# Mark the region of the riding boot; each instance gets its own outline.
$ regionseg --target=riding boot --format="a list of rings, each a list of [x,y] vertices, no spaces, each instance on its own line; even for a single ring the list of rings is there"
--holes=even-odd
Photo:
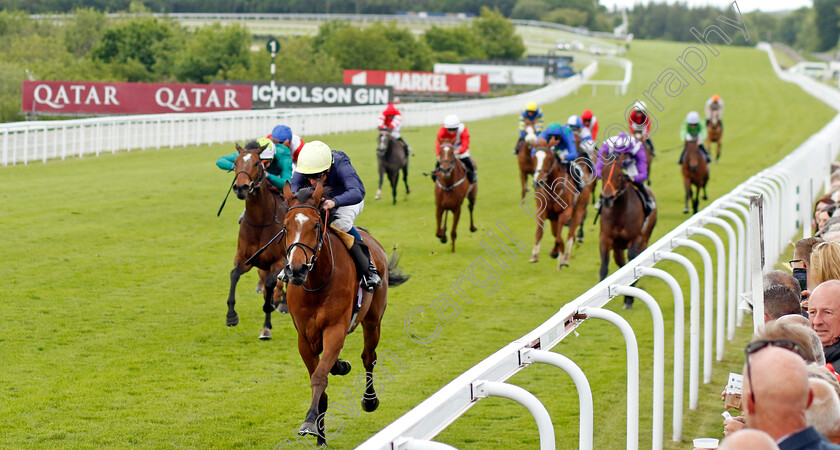
[[[636,182],[632,182],[632,183],[640,193],[643,199],[644,216],[647,217],[655,207],[655,205],[649,195],[645,187],[643,182]]]
[[[705,159],[707,163],[710,163],[711,162],[711,158],[708,152],[703,144],[701,144],[703,143],[699,144],[699,148],[702,152]]]
[[[401,137],[400,138],[399,136],[398,141],[402,143],[405,151],[406,158],[408,158],[411,154],[411,150],[409,146],[405,140]]]
[[[684,148],[679,158],[678,163],[680,166],[683,162],[686,149]]]
[[[723,124],[722,119],[718,119],[718,123],[720,127],[722,133],[723,129]]]
[[[431,177],[432,181],[436,181],[437,175],[439,173],[440,169],[440,162],[438,161],[437,160],[434,171],[431,173]]]
[[[656,153],[654,149],[654,146],[649,137],[648,139],[647,137],[646,142],[650,148],[651,156],[655,157],[656,155]]]
[[[512,152],[514,155],[518,154],[519,148],[524,139],[521,137],[520,137],[517,142]]]
[[[467,176],[471,184],[477,182],[477,173],[473,164],[471,158],[467,157],[465,158],[460,158],[460,160],[465,166],[467,170]]]
[[[370,257],[369,249],[361,240],[355,239],[352,247],[348,250],[350,255],[354,261],[357,269],[357,273],[361,274],[362,287],[372,293],[374,289],[381,284],[381,279]]]
[[[583,188],[580,182],[580,177],[577,177],[572,174],[573,168],[571,163],[569,164],[564,164],[566,167],[567,172],[572,181],[574,186],[578,193],[582,192]]]

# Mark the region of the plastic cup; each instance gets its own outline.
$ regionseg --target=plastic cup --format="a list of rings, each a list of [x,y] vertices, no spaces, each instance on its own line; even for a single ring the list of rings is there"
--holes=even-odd
[[[719,440],[715,438],[695,438],[693,441],[694,450],[705,450],[709,449],[709,450],[718,448]]]

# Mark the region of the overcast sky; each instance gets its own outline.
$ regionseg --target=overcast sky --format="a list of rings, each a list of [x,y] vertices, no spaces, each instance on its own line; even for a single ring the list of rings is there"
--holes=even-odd
[[[738,6],[742,13],[758,10],[766,11],[792,10],[803,6],[812,7],[812,0],[737,0]],[[732,0],[682,0],[681,3],[687,3],[690,7],[707,6],[728,7],[732,4]],[[600,4],[606,6],[610,11],[616,4],[619,8],[624,7],[632,8],[637,3],[650,3],[650,0],[600,0]],[[668,0],[668,3],[673,4],[676,0]],[[660,3],[664,0],[656,0],[655,3]]]

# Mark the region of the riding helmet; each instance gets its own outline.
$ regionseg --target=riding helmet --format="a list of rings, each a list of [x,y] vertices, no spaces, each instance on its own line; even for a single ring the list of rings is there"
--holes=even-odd
[[[330,168],[333,162],[333,157],[332,152],[328,145],[321,141],[313,141],[307,143],[302,149],[298,157],[296,171],[305,174],[317,174],[325,171]]]

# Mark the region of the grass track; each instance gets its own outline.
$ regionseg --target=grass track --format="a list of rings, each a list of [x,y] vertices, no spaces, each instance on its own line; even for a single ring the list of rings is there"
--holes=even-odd
[[[262,322],[261,301],[253,291],[257,275],[244,276],[237,293],[240,326],[224,327],[225,301],[241,203],[231,200],[220,219],[214,216],[231,178],[212,163],[232,145],[128,153],[4,168],[0,183],[0,225],[6,236],[0,273],[4,283],[0,333],[1,447],[271,447],[294,436],[309,403],[309,381],[294,344],[296,335],[288,317],[275,316],[274,341],[256,340]],[[400,245],[403,268],[414,278],[390,293],[379,352],[392,351],[407,365],[403,371],[391,366],[392,381],[383,384],[380,409],[372,414],[358,413],[359,394],[343,395],[354,379],[331,377],[329,391],[334,420],[328,429],[339,436],[329,442],[333,448],[352,448],[504,344],[529,331],[597,281],[597,230],[587,222],[587,243],[574,249],[572,267],[558,274],[545,248],[539,264],[526,263],[535,225],[520,208],[515,163],[509,151],[515,140],[515,117],[507,116],[468,124],[474,137],[473,153],[479,163],[480,185],[476,216],[479,232],[471,236],[462,222],[455,255],[434,238],[432,184],[419,173],[431,169],[434,127],[411,128],[409,117],[404,135],[413,147],[410,199],[400,193],[398,206],[375,200],[374,133],[370,132],[323,137],[329,144],[350,154],[368,189],[368,204],[358,223],[370,228],[386,248]],[[700,110],[707,96],[718,92],[727,102],[725,146],[721,164],[713,166],[709,195],[716,198],[795,148],[834,114],[827,106],[774,77],[765,53],[750,48],[721,48],[721,56],[709,59],[703,87],[681,71],[691,83],[677,99],[660,94],[665,112],[655,112],[660,128],[653,138],[660,150],[677,145],[677,127],[689,109]],[[594,321],[555,348],[581,366],[594,389],[596,448],[624,448],[625,374],[623,341],[612,326]],[[441,293],[454,296],[449,287],[484,251],[477,243],[500,220],[528,245],[506,269],[497,269],[501,286],[491,297],[473,286],[465,290],[472,299],[432,344],[416,345],[403,330],[403,317],[418,305],[427,310],[413,322],[418,333],[431,334],[437,319],[430,305]],[[537,444],[536,426],[523,408],[499,398],[481,401],[437,438],[460,448],[534,448]],[[635,41],[628,55],[635,65],[628,97],[614,97],[610,88],[591,98],[589,89],[544,107],[550,122],[591,107],[600,118],[602,130],[619,119],[624,108],[680,55],[685,44]],[[533,367],[510,380],[539,396],[553,416],[559,449],[577,446],[577,397],[570,379],[555,368]],[[740,371],[742,345],[750,331],[742,326],[723,364],[716,364],[713,382],[702,387],[700,411],[686,412],[683,443],[665,446],[685,449],[691,437],[721,435],[719,392],[729,371]],[[662,152],[653,167],[653,184],[661,214],[653,238],[660,237],[684,219],[676,151]],[[637,331],[642,359],[640,448],[650,447],[651,324],[649,312],[641,306],[622,313]],[[666,321],[666,356],[671,359],[673,307],[665,284],[646,279],[639,285],[660,300]],[[360,371],[361,334],[350,335],[342,356],[352,361],[352,378]],[[666,435],[670,435],[672,367],[666,364]],[[685,271],[672,263],[660,263],[685,283]],[[782,127],[778,117],[797,117],[797,127]],[[680,251],[698,263],[695,252]]]

